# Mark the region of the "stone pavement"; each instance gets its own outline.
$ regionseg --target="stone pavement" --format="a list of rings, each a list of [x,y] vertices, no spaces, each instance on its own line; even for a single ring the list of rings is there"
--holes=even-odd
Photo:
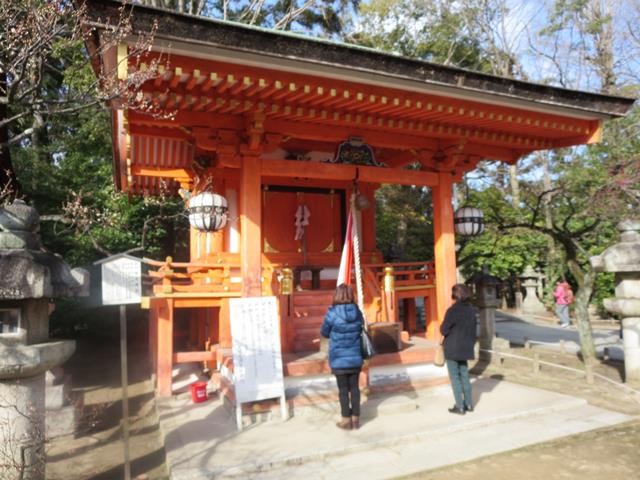
[[[386,479],[456,463],[630,420],[632,417],[592,406],[582,399],[489,378],[475,380],[473,386],[476,411],[461,417],[446,412],[453,403],[449,385],[425,390],[391,394],[370,399],[363,404],[362,425],[359,431],[342,431],[333,426],[338,417],[336,405],[318,405],[311,411],[306,410],[284,422],[278,419],[253,425],[241,432],[236,431],[232,415],[217,397],[200,404],[192,404],[189,396],[183,395],[159,401],[160,428],[164,437],[168,469],[175,480],[215,478],[296,479],[307,477],[317,479]]]
[[[525,338],[529,340],[533,347],[537,346],[547,348],[559,350],[563,347],[567,352],[576,353],[580,351],[579,335],[574,325],[566,329],[552,323],[547,319],[529,316],[516,316],[496,311],[496,334],[501,338],[507,339],[513,344],[524,344]],[[593,329],[594,340],[596,344],[596,350],[599,357],[604,356],[604,348],[608,349],[610,358],[622,361],[624,357],[623,352],[623,342],[620,337],[618,328],[605,328],[601,327]]]

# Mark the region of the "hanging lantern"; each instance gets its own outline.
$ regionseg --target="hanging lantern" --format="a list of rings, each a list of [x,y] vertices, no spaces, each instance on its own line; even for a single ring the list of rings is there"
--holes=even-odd
[[[190,198],[188,202],[189,222],[192,227],[200,231],[211,232],[222,229],[226,225],[228,212],[228,207],[227,200],[222,196],[210,191],[203,191]]]
[[[464,236],[476,236],[482,233],[484,227],[483,218],[483,212],[479,209],[474,207],[464,206],[457,210],[454,215],[454,227],[457,234]]]

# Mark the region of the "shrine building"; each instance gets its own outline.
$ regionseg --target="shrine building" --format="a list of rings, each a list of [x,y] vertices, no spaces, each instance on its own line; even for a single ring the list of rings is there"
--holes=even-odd
[[[295,375],[298,367],[306,373],[329,372],[326,362],[314,359],[319,348],[319,329],[335,288],[351,199],[355,201],[366,322],[388,326],[387,332],[398,332],[399,351],[374,357],[370,366],[398,363],[430,362],[457,273],[452,187],[482,159],[513,163],[535,151],[599,142],[604,120],[626,115],[634,99],[564,89],[493,76],[340,43],[135,5],[132,15],[134,31],[148,31],[158,21],[152,49],[144,58],[126,60],[130,45],[123,43],[103,53],[94,68],[99,71],[116,71],[119,79],[159,61],[158,75],[140,87],[145,99],[171,115],[149,115],[112,101],[114,181],[118,190],[135,195],[157,195],[164,188],[189,200],[208,192],[211,208],[228,206],[227,217],[190,230],[190,257],[179,263],[170,258],[153,261],[154,293],[144,302],[150,313],[149,342],[159,395],[170,395],[172,366],[185,362],[206,362],[213,370],[227,362],[232,342],[229,313],[230,298],[272,296],[278,299],[284,375]],[[430,188],[433,204],[434,254],[420,262],[387,264],[376,247],[375,192],[383,183]],[[95,28],[87,47],[99,50],[105,34],[103,18],[117,19],[120,1],[90,0],[86,3]],[[424,324],[416,313],[416,299],[424,303]]]

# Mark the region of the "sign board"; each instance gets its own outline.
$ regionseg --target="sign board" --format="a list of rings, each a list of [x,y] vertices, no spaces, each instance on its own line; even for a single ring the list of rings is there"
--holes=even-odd
[[[230,299],[230,311],[235,392],[238,404],[248,402],[279,397],[284,398],[284,388],[279,324],[278,305],[275,297],[251,297]]]
[[[101,263],[102,285],[102,295],[103,305],[140,304],[142,293],[141,282],[141,264],[140,260],[127,256],[116,256]]]

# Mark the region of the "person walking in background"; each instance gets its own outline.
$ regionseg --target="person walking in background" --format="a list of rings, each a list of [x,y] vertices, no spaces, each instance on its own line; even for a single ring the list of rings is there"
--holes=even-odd
[[[359,307],[354,303],[354,293],[352,287],[342,284],[337,287],[334,295],[333,304],[328,310],[321,327],[321,335],[329,340],[329,363],[333,373],[336,377],[339,393],[339,397],[342,419],[335,425],[343,429],[359,429],[360,403],[359,376],[363,363],[363,359],[361,351],[361,335],[364,319]]]
[[[455,284],[452,289],[452,298],[455,302],[447,311],[440,329],[443,338],[444,354],[456,405],[449,409],[450,413],[463,415],[467,412],[473,412],[472,391],[469,376],[467,361],[474,359],[474,347],[476,339],[476,309],[469,303],[470,295],[470,289],[465,284]]]
[[[570,286],[564,278],[557,281],[553,294],[555,298],[555,311],[561,327],[566,328],[570,327],[569,306],[573,301],[573,293]]]

